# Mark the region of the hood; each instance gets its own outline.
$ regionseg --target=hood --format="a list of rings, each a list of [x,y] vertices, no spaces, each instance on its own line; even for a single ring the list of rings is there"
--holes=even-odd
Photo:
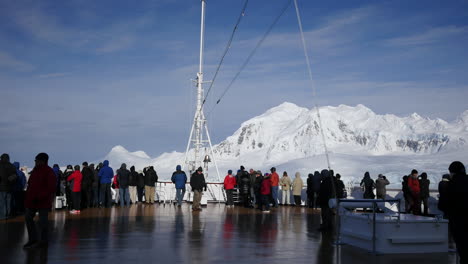
[[[460,175],[466,175],[466,170],[464,165],[459,161],[455,161],[451,163],[448,169],[449,169],[450,173],[452,173]]]
[[[10,158],[8,154],[4,153],[5,154],[2,154],[0,158],[1,162],[10,162]]]
[[[134,172],[135,171],[135,167],[133,165],[130,169],[131,172]]]
[[[123,163],[120,168],[120,169],[124,169],[125,170],[126,169],[126,165],[127,164]]]
[[[17,170],[20,168],[20,163],[18,162],[14,162],[13,164]]]
[[[324,179],[324,178],[329,176],[330,174],[328,170],[326,169],[322,170],[321,173],[322,179]]]
[[[310,172],[308,175],[308,178],[312,178],[313,176],[312,172],[311,174]]]
[[[299,172],[296,172],[295,175],[296,178],[300,178],[300,176],[301,176]]]
[[[177,165],[176,167],[176,171],[181,171],[181,165]]]
[[[366,179],[370,178],[370,176],[369,172],[365,172],[364,177],[364,179]]]
[[[108,167],[109,165],[109,161],[107,160],[106,159],[103,163],[103,167]]]

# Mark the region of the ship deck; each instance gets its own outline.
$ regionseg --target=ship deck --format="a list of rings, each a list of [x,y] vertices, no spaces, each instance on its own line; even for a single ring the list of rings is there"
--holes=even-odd
[[[435,264],[447,264],[456,263],[456,253],[376,255],[348,245],[336,246],[334,232],[321,232],[317,230],[320,223],[320,211],[302,207],[281,207],[273,210],[269,213],[239,207],[228,208],[221,204],[210,204],[201,212],[192,212],[189,204],[185,204],[180,208],[168,205],[148,205],[138,204],[129,208],[91,209],[83,210],[81,215],[71,215],[63,209],[50,213],[50,241],[47,249],[22,250],[22,246],[27,240],[27,234],[23,216],[0,222],[0,259],[2,264],[17,263],[176,263],[346,263],[383,264],[387,263],[412,264],[416,263]]]

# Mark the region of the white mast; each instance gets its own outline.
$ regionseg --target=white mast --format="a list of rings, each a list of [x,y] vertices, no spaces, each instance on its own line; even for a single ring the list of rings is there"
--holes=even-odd
[[[201,19],[200,42],[200,53],[199,70],[197,74],[196,86],[197,88],[197,105],[193,122],[186,150],[185,162],[191,172],[195,171],[198,167],[204,167],[205,175],[208,176],[208,166],[209,162],[214,162],[217,174],[218,181],[220,181],[220,177],[218,168],[214,158],[214,154],[203,109],[204,92],[203,87],[203,59],[205,22],[205,8],[206,4],[205,0],[201,0],[202,7],[201,10]],[[211,148],[208,154],[207,152],[207,147]],[[204,134],[206,134],[206,139],[204,139]],[[202,153],[203,148],[206,150]]]

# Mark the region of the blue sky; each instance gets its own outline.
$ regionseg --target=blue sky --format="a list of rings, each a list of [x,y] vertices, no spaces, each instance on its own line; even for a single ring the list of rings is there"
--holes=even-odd
[[[133,151],[144,150],[152,157],[168,151],[184,151],[193,117],[195,90],[190,80],[195,78],[198,64],[200,0],[87,1],[83,0],[59,1],[46,0],[42,1],[2,0],[0,5],[0,104],[4,111],[0,119],[0,151],[10,153],[12,159],[31,165],[36,153],[43,151],[50,153],[52,162],[76,164],[86,160],[96,160],[102,157],[114,146],[120,144]],[[451,122],[468,107],[468,12],[468,1],[299,1],[319,105],[363,104],[380,114],[408,115],[414,112],[432,118],[439,117]],[[237,129],[242,122],[286,100],[308,108],[313,106],[311,85],[308,79],[294,9],[291,5],[245,70],[220,103],[208,116],[210,130],[214,143],[218,143]],[[251,0],[207,103],[207,113],[284,4],[285,0]],[[207,2],[205,79],[211,79],[244,0],[211,0]]]

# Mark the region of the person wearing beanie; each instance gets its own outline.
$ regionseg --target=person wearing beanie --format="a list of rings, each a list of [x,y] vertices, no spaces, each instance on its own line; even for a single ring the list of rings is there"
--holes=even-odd
[[[185,194],[186,190],[187,177],[185,172],[181,170],[181,165],[177,165],[176,167],[176,171],[172,173],[171,180],[175,185],[176,189],[176,197],[178,205],[178,207],[181,207],[183,198]]]
[[[193,201],[192,210],[195,211],[202,211],[200,202],[203,194],[203,191],[206,191],[207,187],[204,176],[202,167],[200,167],[191,175],[190,182],[191,187],[194,194]]]
[[[224,188],[226,192],[227,200],[227,207],[233,207],[234,205],[233,198],[233,194],[234,188],[236,184],[236,179],[232,174],[232,170],[228,170],[228,174],[225,176],[224,183]]]
[[[411,173],[408,178],[408,185],[412,201],[411,208],[412,211],[414,215],[420,215],[421,213],[421,206],[420,187],[418,177],[418,171],[414,169],[413,169]]]
[[[81,187],[82,179],[83,177],[81,172],[80,171],[80,167],[81,166],[77,165],[74,167],[74,171],[67,179],[70,183],[71,194],[72,198],[72,205],[73,209],[69,212],[72,214],[80,214],[81,198]]]
[[[429,180],[426,172],[423,172],[420,176],[419,182],[420,188],[420,198],[422,202],[423,206],[423,215],[428,215],[428,199],[430,196],[429,192],[430,180]]]
[[[297,206],[301,206],[302,201],[301,200],[302,189],[303,185],[303,181],[299,172],[296,172],[295,174],[295,178],[292,184],[292,187],[295,204]]]
[[[25,198],[25,219],[28,235],[28,242],[22,247],[25,249],[30,249],[36,247],[46,247],[48,244],[48,213],[51,208],[52,202],[51,202],[56,190],[56,177],[52,169],[48,165],[49,156],[45,153],[39,153],[35,159],[35,166],[29,178]],[[36,225],[33,218],[39,213],[39,232],[37,232]]]
[[[468,263],[467,255],[468,253],[468,225],[467,227],[468,219],[468,177],[466,174],[465,166],[460,161],[454,161],[449,165],[449,170],[451,178],[448,185],[448,192],[447,211],[449,222],[449,227],[455,241],[461,264]]]
[[[292,182],[286,171],[283,172],[283,176],[280,180],[281,191],[282,197],[282,205],[290,205],[290,194]]]

